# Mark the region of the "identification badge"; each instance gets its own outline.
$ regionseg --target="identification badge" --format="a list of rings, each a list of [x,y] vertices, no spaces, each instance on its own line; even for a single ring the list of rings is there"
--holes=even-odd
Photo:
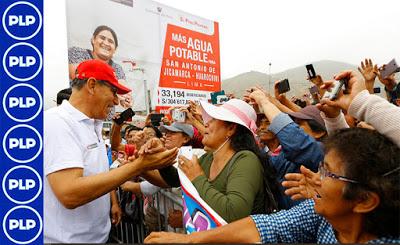
[[[87,149],[93,149],[98,147],[98,144],[96,143],[92,144],[91,144],[87,146]]]

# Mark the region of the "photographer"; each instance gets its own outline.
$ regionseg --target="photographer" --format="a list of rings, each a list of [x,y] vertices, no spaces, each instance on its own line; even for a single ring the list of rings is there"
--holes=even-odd
[[[361,121],[363,121],[373,126],[377,131],[390,139],[396,144],[400,146],[400,124],[398,123],[400,120],[400,108],[377,96],[368,93],[364,79],[359,76],[358,74],[353,71],[345,71],[334,77],[337,80],[344,78],[348,78],[346,89],[346,93],[340,92],[338,99],[333,101],[329,100],[325,100],[319,107],[326,114],[335,110],[338,116],[341,109],[347,111],[351,115]],[[328,125],[334,125],[336,120],[341,120],[340,124],[344,125],[343,120],[334,114],[330,117],[335,120]],[[323,85],[325,87],[329,87],[332,82],[328,82]]]
[[[291,112],[292,116],[299,123],[295,123],[289,115],[281,112],[271,101],[269,96],[263,91],[257,88],[251,88],[252,93],[247,96],[250,100],[256,103],[262,110],[267,118],[271,123],[268,128],[278,139],[282,149],[278,155],[270,157],[272,165],[275,169],[277,173],[276,177],[279,182],[283,182],[285,173],[299,172],[300,164],[302,164],[316,172],[319,163],[323,158],[322,144],[309,135],[314,135],[314,137],[319,137],[326,133],[315,131],[309,126],[309,121],[303,118],[316,118],[311,121],[321,120],[323,119],[317,119],[316,114],[320,115],[317,108],[305,108],[301,111],[295,113]],[[298,203],[283,195],[278,199],[280,209],[287,209]],[[283,189],[281,186],[281,191],[283,194]]]
[[[326,138],[325,159],[317,176],[322,180],[309,191],[310,195],[305,198],[314,198],[314,201],[306,201],[292,209],[272,215],[253,216],[217,229],[185,236],[165,233],[155,233],[146,238],[145,242],[156,242],[169,243],[178,242],[240,242],[253,243],[259,241],[277,243],[281,242],[355,243],[396,243],[400,243],[399,224],[399,181],[398,174],[400,170],[398,166],[400,153],[398,148],[399,142],[399,128],[400,110],[375,95],[370,95],[365,89],[364,81],[355,72],[343,72],[334,78],[338,80],[345,78],[349,80],[346,94],[340,93],[337,101],[329,101],[321,105],[345,109],[358,118],[380,127],[379,131],[387,136],[395,142],[397,146],[383,136],[374,131],[363,129],[344,129]],[[310,174],[311,178],[317,174]]]

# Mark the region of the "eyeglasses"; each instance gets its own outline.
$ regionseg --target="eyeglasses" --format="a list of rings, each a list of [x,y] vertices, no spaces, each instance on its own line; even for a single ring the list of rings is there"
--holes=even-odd
[[[115,87],[111,85],[106,81],[100,80],[95,80],[98,82],[102,85],[109,87],[114,95],[117,95],[117,90],[119,90]]]
[[[327,170],[323,165],[321,162],[318,168],[321,180],[326,177],[328,177],[339,180],[351,183],[357,184],[361,183],[355,180],[350,179],[344,176],[337,175]]]

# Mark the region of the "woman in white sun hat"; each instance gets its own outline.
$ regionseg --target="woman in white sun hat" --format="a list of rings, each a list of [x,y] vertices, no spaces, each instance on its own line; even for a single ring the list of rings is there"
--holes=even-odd
[[[195,157],[191,160],[179,156],[179,166],[196,188],[203,200],[229,223],[252,214],[270,212],[276,207],[272,193],[278,188],[272,173],[272,169],[268,164],[265,168],[262,164],[269,162],[262,158],[254,138],[256,130],[256,113],[252,107],[242,100],[233,99],[220,106],[215,106],[205,102],[201,102],[203,119],[205,126],[205,133],[202,142],[206,148],[212,150],[199,158]],[[268,180],[264,180],[264,176],[271,176]],[[266,186],[268,190],[266,194]]]

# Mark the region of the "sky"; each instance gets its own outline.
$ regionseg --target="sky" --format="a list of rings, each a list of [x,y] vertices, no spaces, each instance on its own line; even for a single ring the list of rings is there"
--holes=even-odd
[[[378,1],[366,0],[361,1],[351,0],[248,0],[244,1],[210,0],[157,0],[161,3],[209,19],[218,21],[220,25],[221,65],[222,80],[252,70],[269,73],[269,63],[271,63],[271,74],[319,60],[333,60],[357,64],[366,57],[370,57],[380,64],[387,63],[394,57],[400,58],[400,1],[382,0]]]
[[[358,65],[364,58],[372,58],[376,63],[381,64],[387,63],[393,58],[400,60],[400,17],[399,13],[400,1],[388,0],[373,1],[369,0],[358,1],[354,0],[248,0],[244,1],[220,0],[158,0],[158,2],[204,18],[219,22],[220,36],[221,66],[221,78],[226,79],[246,72],[253,71],[277,73],[292,68],[321,60],[334,60]],[[67,53],[66,21],[65,12],[65,0],[44,0],[44,30],[45,42],[44,47],[45,97],[54,98],[56,92],[68,86],[66,61]]]

